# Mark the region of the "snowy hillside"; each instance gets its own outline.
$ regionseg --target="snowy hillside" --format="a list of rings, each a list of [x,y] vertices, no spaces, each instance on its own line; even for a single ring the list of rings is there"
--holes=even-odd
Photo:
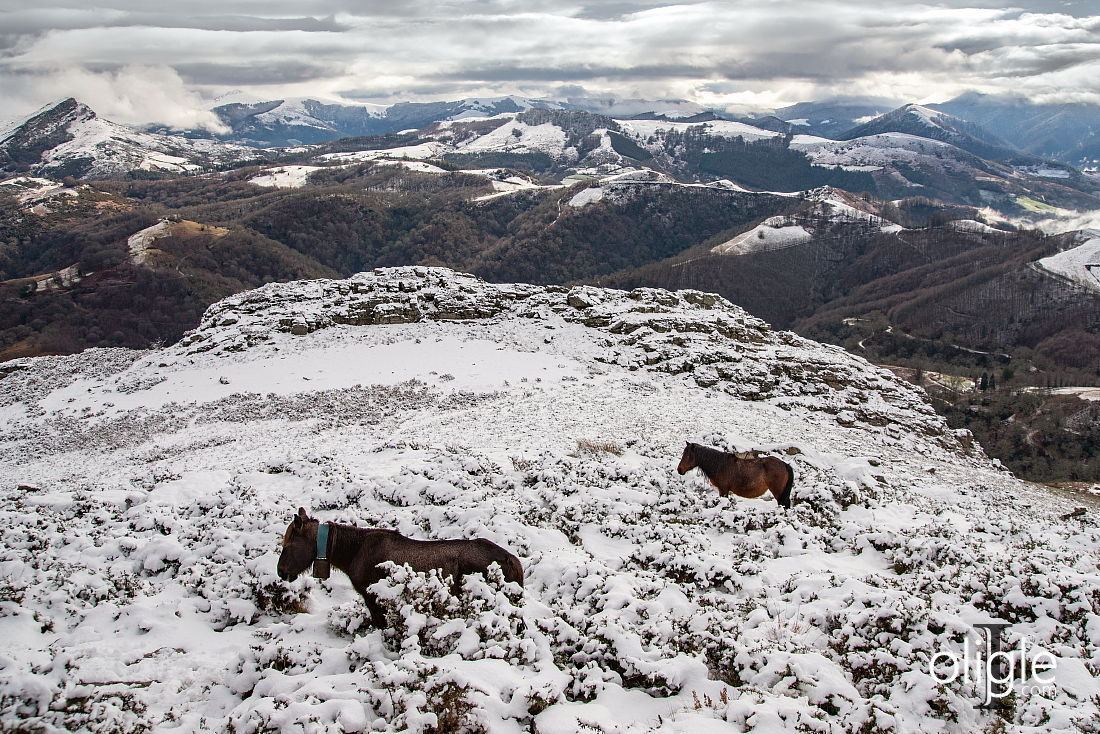
[[[479,118],[537,108],[548,109],[563,109],[563,104],[514,96],[441,102],[384,104],[327,102],[306,98],[294,98],[262,101],[248,98],[229,96],[212,110],[233,131],[222,138],[230,141],[265,147],[320,143],[350,136],[377,135],[424,127],[440,121]]]
[[[977,124],[932,108],[915,104],[907,104],[855,127],[842,135],[841,139],[853,139],[887,133],[902,133],[944,141],[982,157],[994,160],[1017,157],[1019,153],[1007,142]]]
[[[212,305],[199,327],[174,347],[144,352],[105,350],[6,363],[0,376],[0,719],[7,729],[115,731],[699,732],[1000,731],[1096,731],[1100,633],[1100,537],[1091,516],[1059,519],[1071,506],[998,470],[962,435],[948,430],[914,387],[838,349],[776,331],[719,298],[698,292],[492,285],[441,269],[400,268],[332,280],[269,285]],[[456,601],[434,579],[398,571],[375,588],[389,610],[387,631],[364,629],[365,608],[343,574],[285,584],[275,574],[279,538],[298,505],[324,520],[394,528],[416,538],[489,538],[522,558],[526,576],[523,591],[471,578]],[[980,687],[970,679],[940,682],[928,670],[933,654],[962,655],[975,623],[1004,620],[1006,648],[1025,638],[1057,658],[1056,686],[1019,686],[1011,707],[994,714],[979,709]],[[776,453],[795,468],[794,508],[785,514],[770,500],[723,499],[695,472],[681,478],[674,469],[686,441]]]
[[[228,141],[268,147],[321,142],[349,136],[376,135],[422,128],[438,122],[488,117],[534,109],[549,110],[578,110],[619,118],[642,115],[667,119],[685,119],[707,114],[707,109],[686,101],[600,98],[574,98],[564,101],[528,98],[517,95],[444,101],[386,104],[326,102],[307,98],[264,100],[234,92],[217,99],[218,105],[211,110],[233,131],[222,138]]]
[[[1063,277],[1092,290],[1100,290],[1100,231],[1091,229],[1082,231],[1079,236],[1080,243],[1075,247],[1039,260],[1036,264],[1039,268]]]
[[[872,228],[883,232],[896,233],[906,228],[865,210],[856,205],[865,204],[856,197],[843,191],[829,187],[822,187],[811,191],[803,192],[802,197],[814,203],[812,207],[794,214],[788,214],[766,218],[756,226],[726,241],[711,248],[711,253],[723,255],[740,255],[779,250],[808,243],[818,236],[829,236],[823,230],[838,222],[850,222],[869,223]],[[972,231],[972,224],[995,232],[979,222],[965,224],[966,231]]]
[[[834,141],[808,136],[795,136],[791,147],[805,153],[816,165],[845,167],[849,170],[875,170],[898,164],[914,165],[926,162],[930,159],[942,159],[941,166],[961,166],[964,162],[956,160],[958,151],[949,143],[905,133],[895,133],[891,132],[856,138],[844,141]]]

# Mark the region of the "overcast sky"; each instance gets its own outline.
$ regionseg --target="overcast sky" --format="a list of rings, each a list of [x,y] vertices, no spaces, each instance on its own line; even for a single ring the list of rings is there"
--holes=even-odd
[[[217,95],[236,89],[261,100],[297,96],[389,103],[508,95],[560,98],[612,95],[619,98],[684,99],[726,109],[772,108],[797,102],[853,95],[888,97],[900,101],[941,101],[967,90],[1020,93],[1043,101],[1068,100],[1100,102],[1100,0],[1041,0],[1022,7],[981,0],[919,3],[895,0],[732,0],[721,2],[634,0],[471,0],[466,2],[366,0],[86,0],[0,0],[0,117],[15,117],[65,96],[76,96],[106,117],[123,122],[191,126],[216,124],[208,109]]]

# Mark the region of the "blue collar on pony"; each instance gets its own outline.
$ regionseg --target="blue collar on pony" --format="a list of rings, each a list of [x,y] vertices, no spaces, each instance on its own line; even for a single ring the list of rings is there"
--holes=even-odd
[[[328,554],[330,533],[330,524],[318,524],[317,537],[317,550],[316,557],[313,564],[312,574],[315,578],[326,579],[330,577],[330,563],[328,558]]]

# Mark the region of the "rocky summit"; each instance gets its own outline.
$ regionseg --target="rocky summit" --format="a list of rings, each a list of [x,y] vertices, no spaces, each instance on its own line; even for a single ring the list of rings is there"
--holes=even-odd
[[[1100,719],[1095,693],[1100,672],[1100,541],[1093,510],[1014,478],[933,413],[920,390],[842,350],[775,330],[719,297],[701,292],[492,284],[444,269],[410,267],[363,272],[348,279],[273,284],[217,302],[179,344],[147,351],[104,349],[8,362],[0,377],[0,718],[28,730],[146,731],[689,732],[1097,731]],[[339,570],[326,580],[281,581],[275,572],[283,534],[299,506],[323,521],[394,529],[416,539],[487,538],[521,559],[524,586],[470,576],[456,597],[442,578],[396,566],[372,588],[385,610],[386,628],[372,629],[363,601]],[[675,468],[686,443],[779,456],[794,469],[793,507],[784,511],[771,499],[722,498],[696,470],[681,477]],[[1000,641],[1023,664],[990,709],[979,646],[989,623],[1001,624]]]
[[[681,376],[701,387],[710,387],[742,400],[769,400],[779,408],[819,411],[834,416],[841,425],[877,426],[897,436],[902,428],[938,438],[947,449],[972,448],[968,433],[953,434],[913,386],[837,347],[813,342],[789,332],[778,332],[721,297],[709,293],[640,288],[628,292],[585,286],[574,287],[490,284],[475,277],[440,268],[408,267],[380,269],[343,280],[316,280],[287,284],[273,284],[220,301],[207,311],[199,327],[184,337],[179,346],[188,353],[242,350],[271,340],[276,334],[306,335],[336,325],[358,326],[458,321],[494,324],[529,322],[548,330],[567,329],[602,348],[591,357],[595,363]]]

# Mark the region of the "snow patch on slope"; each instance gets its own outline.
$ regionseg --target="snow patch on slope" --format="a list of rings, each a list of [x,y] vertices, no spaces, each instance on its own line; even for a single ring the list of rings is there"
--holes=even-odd
[[[1036,264],[1043,269],[1064,277],[1080,285],[1093,290],[1100,290],[1100,230],[1085,230],[1081,235],[1081,243],[1073,248],[1039,260]]]
[[[156,239],[167,236],[171,233],[171,223],[167,220],[162,220],[157,223],[138,232],[128,238],[127,243],[131,262],[140,265],[147,263],[150,249]]]
[[[816,166],[858,166],[868,170],[886,167],[900,163],[916,164],[926,162],[929,156],[935,156],[937,152],[957,151],[956,147],[944,142],[903,133],[885,133],[862,137],[847,141],[831,141],[823,139],[806,139],[802,136],[796,136],[790,147],[805,153]],[[943,166],[955,165],[951,158],[943,158]]]
[[[601,187],[589,187],[577,193],[568,201],[568,205],[572,207],[582,207],[589,204],[604,200],[605,190]]]
[[[318,156],[318,160],[352,163],[392,158],[397,159],[424,159],[437,158],[451,150],[451,146],[433,141],[413,145],[384,149],[331,153]]]
[[[477,137],[470,141],[456,146],[456,151],[465,153],[486,152],[542,152],[555,157],[563,156],[566,148],[567,134],[563,129],[549,122],[533,126],[515,119],[490,132]]]
[[[619,120],[618,122],[622,129],[633,137],[643,139],[665,132],[683,132],[690,129],[700,131],[707,135],[730,138],[740,137],[747,141],[776,138],[780,133],[755,127],[745,123],[723,120],[691,123],[660,120]]]
[[[260,186],[276,188],[297,188],[305,186],[308,182],[310,175],[317,170],[321,170],[321,166],[297,165],[290,165],[266,170],[265,173],[249,179],[250,183]]]
[[[789,219],[784,216],[768,218],[756,227],[712,248],[711,252],[717,254],[740,255],[782,249],[811,241],[813,235],[800,225],[786,223]]]
[[[385,166],[398,166],[412,171],[421,173],[444,174],[449,171],[433,164],[428,163],[424,161],[410,160],[378,160],[376,165]]]

